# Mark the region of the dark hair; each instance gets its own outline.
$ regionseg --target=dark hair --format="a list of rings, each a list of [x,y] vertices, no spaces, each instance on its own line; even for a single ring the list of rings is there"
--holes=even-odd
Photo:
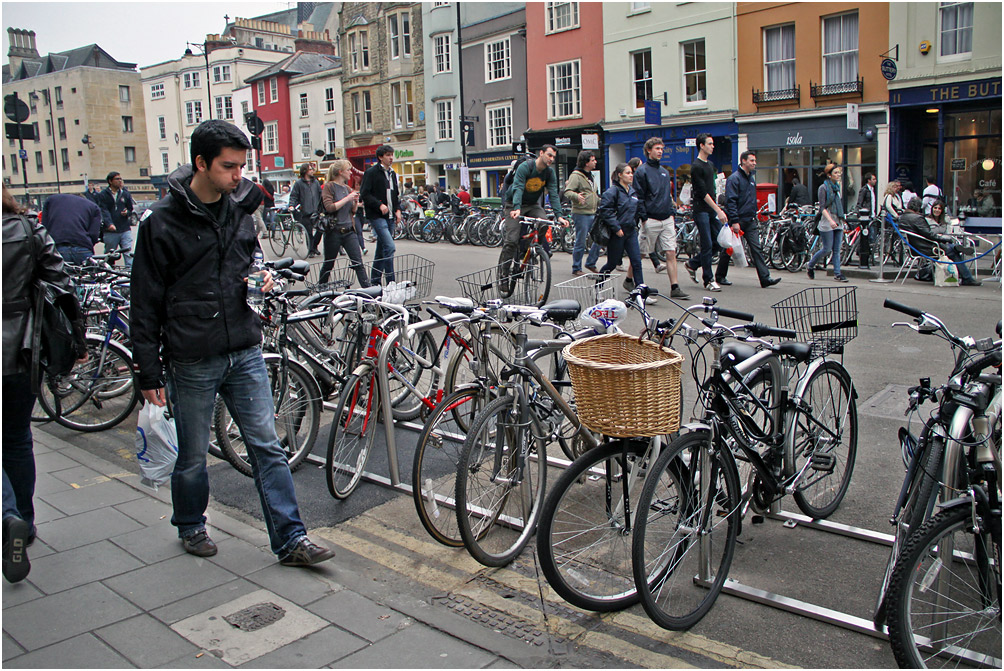
[[[944,200],[937,198],[931,203],[930,210],[930,216],[934,219],[934,207],[941,207],[941,214],[935,220],[940,224],[944,224],[947,217],[947,210]]]
[[[864,182],[867,184],[874,176],[875,178],[875,174],[870,172],[866,172],[864,176]]]
[[[538,151],[538,155],[544,152],[549,149],[553,150],[556,154],[557,153],[557,149],[554,145],[550,144],[544,144]]]
[[[740,156],[740,162],[744,161],[751,156],[756,157],[756,152],[753,150],[747,150],[742,152]]]
[[[631,170],[636,170],[638,166],[642,165],[642,159],[638,157],[633,157],[628,161],[628,165],[633,169]]]
[[[116,177],[120,175],[120,173],[116,171],[110,171],[106,177],[106,182],[110,184],[112,180]]]
[[[913,197],[907,205],[907,209],[918,213],[922,211],[923,207],[922,200],[917,197]]]
[[[655,136],[657,137],[651,137],[644,143],[643,150],[647,158],[650,151],[654,146],[661,145],[665,145],[663,138]]]
[[[22,214],[28,209],[18,203],[5,185],[2,186],[2,212],[7,213]]]
[[[705,144],[706,140],[712,137],[709,133],[701,133],[697,135],[696,140],[697,147],[699,148]]]
[[[376,152],[376,156],[378,159],[385,155],[389,153],[393,154],[394,150],[392,146],[388,144],[384,144],[377,148]]]
[[[925,176],[924,178],[927,183],[933,185],[935,184],[935,178],[930,176]]]
[[[588,164],[591,159],[595,157],[595,155],[592,151],[584,150],[580,151],[577,157],[577,162],[576,169],[585,172],[586,165]]]
[[[223,148],[239,149],[246,151],[252,148],[247,138],[237,126],[229,122],[218,119],[212,119],[201,123],[192,134],[190,141],[190,153],[193,170],[197,172],[196,158],[200,156],[205,160],[208,169],[212,163],[221,153]]]
[[[614,169],[611,175],[611,181],[614,182],[620,183],[619,177],[624,171],[626,169],[630,167],[628,163],[618,163]]]
[[[300,166],[299,170],[299,174],[300,178],[303,178],[312,166],[308,163],[305,163]]]

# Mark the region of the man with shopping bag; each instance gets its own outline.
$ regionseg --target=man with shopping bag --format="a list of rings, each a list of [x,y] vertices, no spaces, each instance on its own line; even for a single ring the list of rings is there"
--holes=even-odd
[[[725,210],[730,227],[737,236],[741,233],[745,237],[762,288],[774,286],[780,282],[782,278],[772,278],[764,259],[762,246],[760,242],[757,215],[756,183],[753,176],[756,166],[756,154],[748,149],[740,155],[740,167],[728,177],[725,190]]]

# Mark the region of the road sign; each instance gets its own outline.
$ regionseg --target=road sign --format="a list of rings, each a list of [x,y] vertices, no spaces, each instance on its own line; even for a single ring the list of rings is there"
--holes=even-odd
[[[264,130],[264,124],[258,115],[252,111],[245,116],[245,123],[248,130],[253,136],[260,136]]]
[[[14,122],[19,123],[26,121],[30,117],[30,112],[27,104],[22,100],[18,98],[16,94],[9,94],[4,97],[4,113],[7,118]]]
[[[31,124],[5,123],[5,137],[8,139],[19,139],[19,125],[21,134],[20,138],[24,140],[34,140],[34,126]]]
[[[19,159],[24,160],[26,160],[28,155],[27,150],[21,149],[19,149],[18,153]]]
[[[890,58],[885,58],[881,63],[881,71],[884,78],[890,81],[895,79],[898,72],[898,68],[896,62]]]
[[[661,110],[662,102],[655,100],[647,100],[645,103],[645,124],[661,125]]]

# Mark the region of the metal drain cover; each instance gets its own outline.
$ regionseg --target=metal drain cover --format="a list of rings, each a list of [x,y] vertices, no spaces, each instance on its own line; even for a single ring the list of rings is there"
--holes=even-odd
[[[285,609],[271,602],[265,602],[252,605],[222,618],[231,625],[243,631],[252,632],[262,629],[282,619],[286,613]]]
[[[908,385],[890,384],[857,406],[859,414],[904,421],[909,401]]]

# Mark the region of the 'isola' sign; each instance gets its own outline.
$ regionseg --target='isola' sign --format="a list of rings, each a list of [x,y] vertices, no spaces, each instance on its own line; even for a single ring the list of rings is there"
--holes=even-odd
[[[788,134],[786,141],[786,145],[790,146],[795,145],[802,145],[803,139],[800,133],[796,131],[794,134]]]

